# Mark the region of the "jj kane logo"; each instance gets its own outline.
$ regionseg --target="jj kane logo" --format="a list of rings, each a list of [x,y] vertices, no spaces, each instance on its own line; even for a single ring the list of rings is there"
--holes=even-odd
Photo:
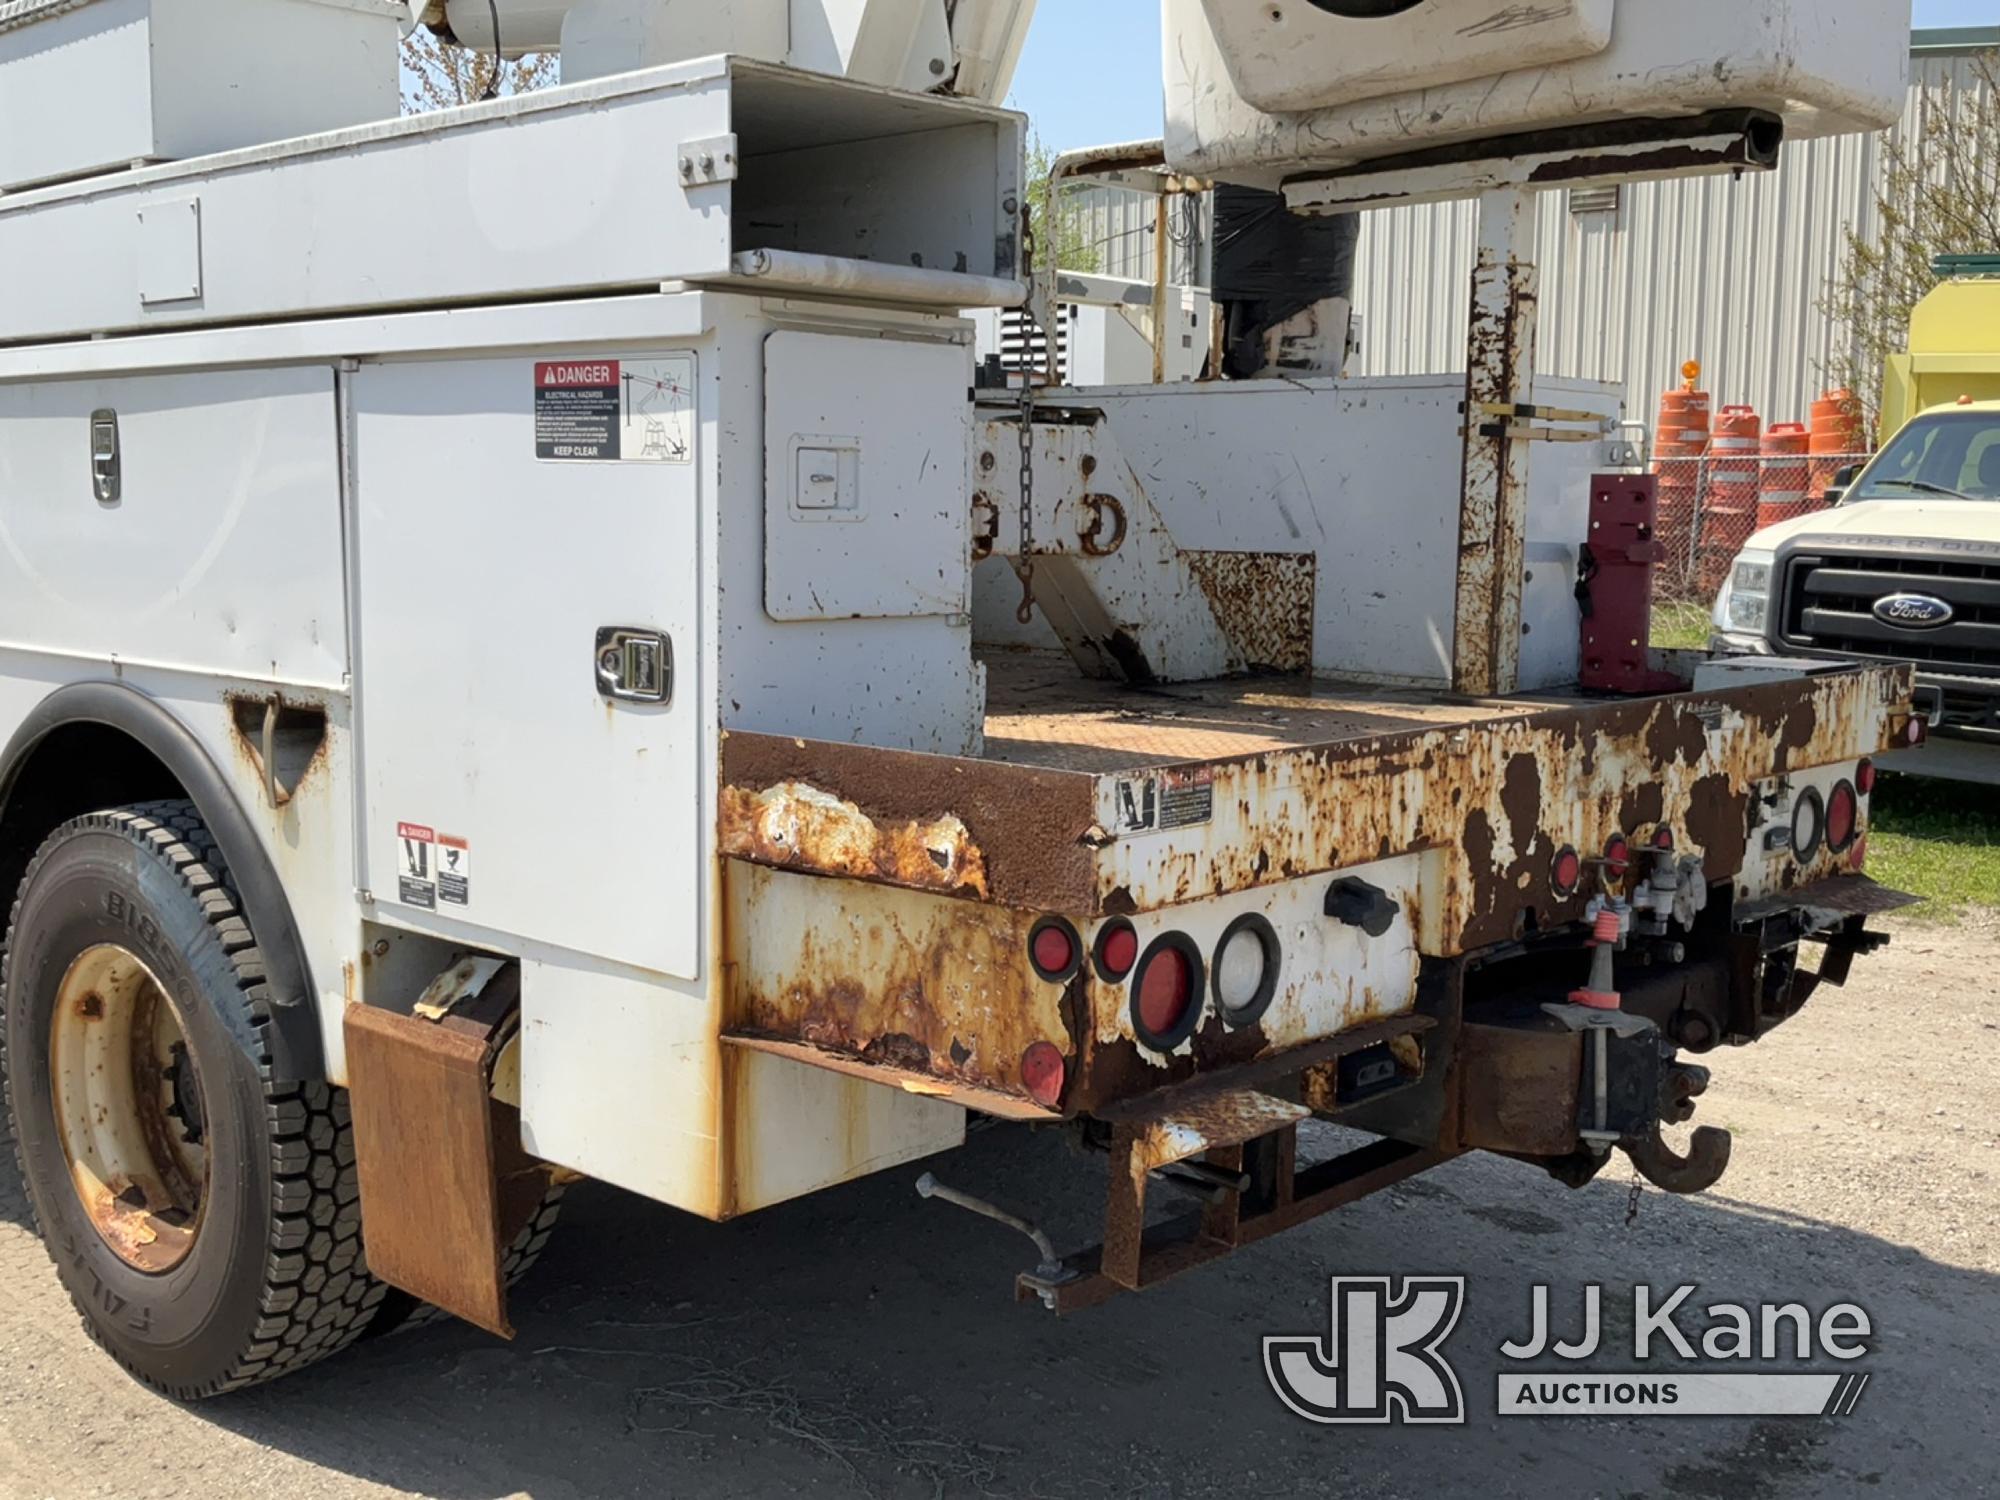
[[[1397,1296],[1388,1278],[1337,1278],[1332,1281],[1332,1320],[1328,1339],[1272,1337],[1263,1341],[1267,1377],[1285,1405],[1307,1420],[1323,1424],[1463,1424],[1466,1406],[1456,1374],[1439,1352],[1458,1322],[1465,1301],[1465,1278],[1404,1278]]]
[[[1800,1303],[1691,1306],[1698,1288],[1685,1285],[1663,1295],[1644,1285],[1632,1289],[1630,1367],[1606,1343],[1603,1287],[1585,1286],[1575,1338],[1560,1338],[1553,1324],[1549,1287],[1532,1288],[1529,1333],[1499,1346],[1504,1361],[1536,1364],[1534,1371],[1501,1369],[1496,1382],[1497,1410],[1502,1416],[1844,1416],[1854,1411],[1871,1377],[1863,1371],[1805,1371],[1800,1366],[1824,1360],[1846,1365],[1865,1356],[1874,1331],[1867,1312],[1851,1302],[1833,1305],[1817,1315]],[[1411,1277],[1394,1284],[1389,1278],[1335,1278],[1331,1285],[1331,1319],[1327,1337],[1283,1336],[1264,1339],[1264,1363],[1272,1388],[1290,1410],[1316,1424],[1463,1424],[1468,1416],[1459,1378],[1442,1350],[1460,1321],[1466,1298],[1465,1278]]]

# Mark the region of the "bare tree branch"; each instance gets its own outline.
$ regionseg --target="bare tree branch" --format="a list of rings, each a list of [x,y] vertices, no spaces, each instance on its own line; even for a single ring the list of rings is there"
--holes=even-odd
[[[558,82],[559,62],[554,54],[532,54],[518,61],[497,64],[492,54],[443,42],[421,26],[403,44],[406,113],[418,113],[470,104],[486,97],[498,70],[500,95],[521,94]]]

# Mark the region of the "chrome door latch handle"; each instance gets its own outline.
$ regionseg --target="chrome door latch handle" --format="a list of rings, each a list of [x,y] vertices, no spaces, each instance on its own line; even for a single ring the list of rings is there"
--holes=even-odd
[[[671,701],[673,686],[673,653],[670,638],[662,632],[632,627],[606,627],[597,632],[595,659],[596,686],[601,696],[614,701],[663,704]]]
[[[115,410],[101,409],[93,412],[90,423],[91,469],[94,496],[101,505],[117,504],[122,499],[122,460],[118,416]]]

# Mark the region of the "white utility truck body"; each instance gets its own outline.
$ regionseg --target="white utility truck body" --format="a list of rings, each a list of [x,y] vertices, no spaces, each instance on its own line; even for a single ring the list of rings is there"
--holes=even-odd
[[[1145,1283],[1468,1149],[1505,1149],[1586,1178],[1616,1143],[1679,1191],[1715,1180],[1658,1141],[1707,1076],[1668,1057],[1762,1034],[1811,993],[1801,938],[1844,965],[1882,902],[1850,840],[1793,841],[1794,807],[1833,798],[1908,722],[1908,674],[1858,668],[1732,691],[1587,700],[1576,570],[1611,501],[1602,484],[1532,482],[1528,451],[1615,457],[1607,393],[1532,382],[1532,269],[1518,256],[1483,260],[1469,384],[1344,382],[1337,371],[1157,388],[976,390],[970,310],[1028,301],[1023,119],[996,107],[1033,5],[899,0],[501,2],[498,39],[458,0],[428,21],[503,52],[558,42],[586,61],[562,88],[412,119],[368,119],[380,78],[299,106],[307,133],[175,161],[174,141],[21,157],[0,179],[0,877],[23,892],[8,954],[9,1084],[37,1208],[103,1238],[92,1287],[203,1275],[202,1235],[251,1231],[220,1182],[232,1038],[276,1119],[355,1120],[359,1205],[343,1184],[342,1309],[263,1312],[212,1359],[120,1324],[113,1352],[156,1385],[199,1396],[281,1372],[358,1334],[387,1282],[504,1332],[506,1256],[547,1187],[583,1173],[714,1219],[744,1213],[958,1145],[968,1112],[1078,1125],[1119,1153],[1105,1249],[1024,1276],[1025,1292],[1064,1310]],[[1312,166],[1314,207],[1339,208],[1357,144],[1306,161],[1310,121],[1275,139],[1259,95],[1317,109],[1354,36],[1432,38],[1431,17],[1315,20],[1282,56],[1185,79],[1184,58],[1239,55],[1226,4],[1171,0],[1166,170],[1215,176]],[[1871,0],[1824,36],[1803,4],[1772,5],[1770,35],[1804,39],[1779,91],[1713,86],[1690,106],[1856,129],[1894,116],[1903,13]],[[1632,1027],[1470,1025],[1480,966],[1517,956],[1563,1000],[1605,917],[1671,977],[1632,983]],[[152,857],[256,939],[247,1013],[206,1056],[164,916],[146,918]],[[69,28],[185,25],[208,0],[84,0],[0,13],[0,94],[56,87]],[[1560,145],[1602,173],[1761,166],[1762,125],[1710,121],[1662,159],[1630,160],[1642,123],[1680,111],[1676,85],[1600,103],[1612,151],[1567,132]],[[1490,192],[1545,120],[1526,108],[1482,127],[1442,107],[1420,184]],[[108,1014],[148,1063],[112,1100],[152,1122],[123,1136],[65,1114],[68,1069]],[[1542,48],[1516,27],[1450,75],[1448,91],[1592,75],[1587,28]],[[124,839],[101,904],[140,933],[62,957],[50,884]],[[1210,1195],[1201,1248],[1161,1258],[1137,1238],[1147,1182],[1163,1172]],[[1558,1058],[1537,1134],[1491,1112],[1510,1038]],[[1679,1101],[1618,1118],[1580,1059],[1641,1035],[1630,1065]],[[1375,1156],[1294,1173],[1294,1127],[1315,1112],[1377,1130]],[[367,0],[288,0],[287,11],[348,17],[326,55],[395,66]],[[1682,5],[1672,57],[1729,60],[1741,7]],[[1060,642],[1060,655],[981,636],[995,588]],[[664,56],[696,10],[754,56]],[[1607,57],[1647,47],[1652,5],[1624,0]],[[155,65],[158,108],[207,88],[198,63]]]

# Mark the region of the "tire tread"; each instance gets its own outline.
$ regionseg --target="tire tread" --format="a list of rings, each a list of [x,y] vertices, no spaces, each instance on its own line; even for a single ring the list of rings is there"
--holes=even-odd
[[[367,1269],[359,1216],[342,1212],[359,1194],[346,1093],[324,1082],[280,1083],[274,1081],[268,1039],[273,1016],[263,957],[243,913],[220,851],[191,801],[176,799],[137,804],[71,819],[51,835],[32,860],[9,914],[0,961],[0,1008],[5,1004],[7,969],[23,895],[52,851],[79,832],[110,832],[126,837],[170,869],[201,912],[231,965],[262,1092],[272,1175],[271,1215],[259,1299],[260,1315],[244,1347],[223,1375],[197,1384],[165,1385],[134,1366],[101,1337],[83,1303],[76,1302],[86,1332],[134,1377],[180,1401],[200,1400],[277,1379],[346,1347],[366,1330],[388,1291]],[[22,1181],[27,1176],[8,1094],[9,1134]],[[7,1079],[4,1013],[0,1013],[0,1090]]]

